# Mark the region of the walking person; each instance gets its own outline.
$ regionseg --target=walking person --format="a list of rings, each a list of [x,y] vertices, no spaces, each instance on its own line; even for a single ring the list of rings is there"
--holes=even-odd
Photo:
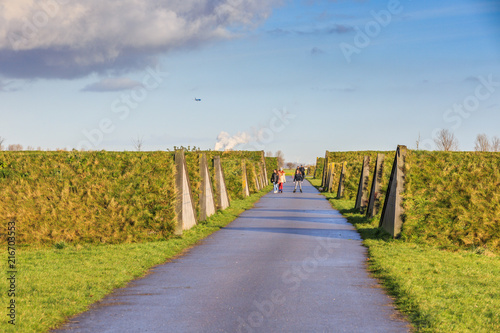
[[[302,175],[303,179],[305,179],[305,169],[303,165],[300,165],[299,169]]]
[[[278,173],[276,169],[274,169],[272,174],[271,177],[271,181],[273,184],[274,189],[274,193],[277,193],[278,191],[278,184],[279,178]]]
[[[284,173],[283,168],[280,168],[280,169],[278,173],[278,179],[279,193],[283,193],[283,185],[286,181],[285,171]]]
[[[295,186],[293,191],[295,194],[297,187],[298,184],[299,186],[301,194],[302,192],[302,182],[304,178],[302,174],[302,173],[299,168],[297,168],[295,173],[294,178]]]

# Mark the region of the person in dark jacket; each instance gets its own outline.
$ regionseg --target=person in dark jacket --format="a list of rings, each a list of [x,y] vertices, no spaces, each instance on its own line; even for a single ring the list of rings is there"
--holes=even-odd
[[[279,178],[278,173],[276,169],[274,169],[271,178],[271,182],[273,183],[274,189],[274,193],[277,193],[278,191],[278,184]]]
[[[305,178],[305,169],[303,165],[300,165],[299,169],[302,175],[303,179]]]
[[[295,194],[297,187],[298,184],[299,186],[301,194],[302,192],[302,182],[304,178],[302,174],[302,173],[299,168],[297,168],[295,173],[294,178],[295,185],[293,193],[294,192]]]

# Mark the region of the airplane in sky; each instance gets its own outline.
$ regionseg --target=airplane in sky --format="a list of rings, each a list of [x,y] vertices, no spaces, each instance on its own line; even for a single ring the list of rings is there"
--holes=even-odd
[[[195,101],[201,101],[201,98],[194,98]]]

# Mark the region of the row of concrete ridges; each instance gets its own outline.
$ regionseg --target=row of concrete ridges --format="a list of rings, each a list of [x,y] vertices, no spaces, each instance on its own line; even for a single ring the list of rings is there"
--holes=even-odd
[[[227,189],[223,167],[221,161],[220,156],[214,156],[213,161],[214,170],[215,194],[213,190],[206,154],[201,152],[200,161],[200,174],[201,178],[200,195],[200,208],[199,217],[197,218],[186,162],[184,150],[177,150],[175,153],[176,175],[176,179],[175,183],[177,191],[176,212],[177,219],[175,233],[179,235],[185,230],[190,229],[200,221],[204,221],[218,210],[223,210],[229,207],[230,201]],[[261,169],[256,176],[255,182],[258,191],[268,184],[264,153],[262,150],[262,156]],[[242,186],[243,196],[246,197],[250,195],[247,178],[246,167],[245,161],[242,161]]]
[[[397,148],[387,189],[379,225],[394,237],[396,237],[400,234],[403,222],[402,218],[404,211],[402,205],[402,194],[404,189],[405,175],[405,162],[407,150],[406,146],[399,145]],[[384,154],[377,154],[377,158],[371,184],[369,187],[369,171],[370,156],[364,156],[355,204],[355,208],[366,214],[367,217],[374,217],[377,213],[380,202],[381,185],[383,170]],[[323,169],[322,187],[324,191],[332,192],[333,188],[333,181],[335,177],[335,163],[329,161],[329,152],[326,151]],[[337,192],[337,198],[342,198],[344,194],[344,182],[347,163],[342,161],[342,165]]]

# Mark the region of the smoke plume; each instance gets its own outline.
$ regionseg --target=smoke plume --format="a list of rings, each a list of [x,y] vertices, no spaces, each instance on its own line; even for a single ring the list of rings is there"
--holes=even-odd
[[[237,145],[249,143],[252,139],[252,136],[245,132],[239,132],[232,136],[228,133],[224,131],[221,131],[217,138],[217,141],[215,145],[215,150],[230,150],[237,146]]]

